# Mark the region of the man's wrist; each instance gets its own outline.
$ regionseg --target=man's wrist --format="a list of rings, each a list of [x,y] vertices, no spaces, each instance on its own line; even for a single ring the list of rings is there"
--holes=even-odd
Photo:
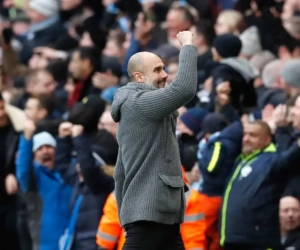
[[[57,50],[56,55],[57,58],[65,60],[68,56],[68,53],[63,51],[58,51]]]
[[[190,45],[190,46],[194,46],[193,43],[190,43],[188,42],[184,44],[183,43],[182,47]]]

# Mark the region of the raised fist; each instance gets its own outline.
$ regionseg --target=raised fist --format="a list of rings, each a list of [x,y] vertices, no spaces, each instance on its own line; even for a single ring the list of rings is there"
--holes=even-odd
[[[5,181],[5,188],[8,195],[12,195],[16,193],[18,190],[18,184],[16,178],[13,174],[10,174],[6,176]]]
[[[181,44],[182,46],[189,45],[193,45],[193,34],[189,31],[182,31],[177,34],[177,38]]]
[[[73,124],[69,122],[64,122],[60,124],[59,129],[59,137],[63,138],[66,137],[71,136],[72,132],[72,128]]]
[[[36,129],[36,127],[35,123],[31,120],[27,120],[25,123],[24,132],[24,136],[27,140],[31,140],[34,133]]]
[[[72,128],[72,137],[76,137],[82,134],[84,130],[84,127],[81,125],[73,125]]]

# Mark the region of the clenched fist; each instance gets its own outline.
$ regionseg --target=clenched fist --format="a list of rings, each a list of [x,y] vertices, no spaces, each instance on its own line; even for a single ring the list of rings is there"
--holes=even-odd
[[[182,46],[189,45],[193,45],[193,34],[189,31],[182,31],[177,34],[177,38],[181,44]]]
[[[5,188],[8,195],[12,195],[16,193],[18,189],[18,184],[16,178],[13,174],[10,174],[6,176],[5,181]]]
[[[24,137],[28,140],[31,140],[34,133],[36,129],[36,125],[35,124],[32,120],[27,120],[25,123],[24,133]]]
[[[64,122],[60,124],[59,129],[59,137],[63,138],[66,137],[71,136],[72,132],[72,128],[73,124],[69,122]]]
[[[84,127],[81,125],[73,125],[72,128],[72,137],[76,137],[82,134],[84,130]]]

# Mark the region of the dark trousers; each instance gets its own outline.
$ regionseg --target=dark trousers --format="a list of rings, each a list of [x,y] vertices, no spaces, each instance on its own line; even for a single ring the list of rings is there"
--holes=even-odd
[[[180,231],[180,224],[171,225],[167,225],[153,222],[145,221],[140,221],[138,222],[132,223],[125,225],[126,236],[126,240],[123,249],[124,250],[185,250]]]
[[[20,250],[19,242],[16,225],[16,212],[13,208],[11,211],[5,211],[4,213],[3,209],[0,214],[0,249],[3,250]]]
[[[266,250],[270,249],[275,250],[282,250],[282,248],[266,248],[251,246],[242,245],[228,244],[229,245],[225,245],[224,250]]]

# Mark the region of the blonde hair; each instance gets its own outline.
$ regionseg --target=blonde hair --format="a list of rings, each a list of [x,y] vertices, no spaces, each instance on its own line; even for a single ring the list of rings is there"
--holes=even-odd
[[[242,26],[244,19],[243,20],[243,15],[239,12],[235,10],[225,10],[219,13],[218,19],[222,19],[222,22],[225,22],[229,27],[232,33],[239,34],[241,30],[241,26]]]

